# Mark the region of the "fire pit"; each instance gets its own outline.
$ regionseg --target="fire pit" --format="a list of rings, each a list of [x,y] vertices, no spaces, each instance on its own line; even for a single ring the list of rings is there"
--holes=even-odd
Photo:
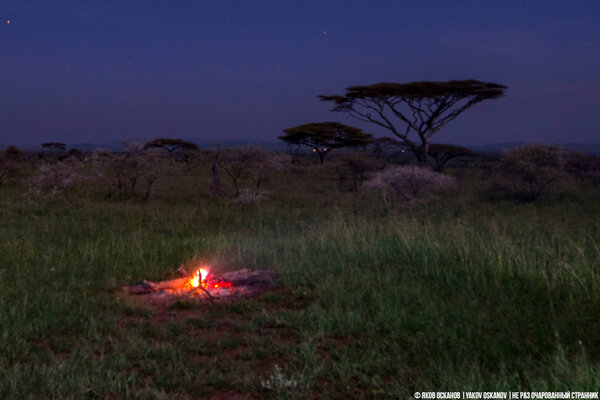
[[[137,285],[123,287],[125,291],[133,295],[146,295],[165,300],[187,298],[201,301],[220,302],[249,297],[269,291],[274,287],[275,272],[270,270],[254,271],[245,269],[219,274],[212,274],[208,266],[199,267],[190,276],[182,265],[177,272],[185,277],[159,282],[143,281]]]

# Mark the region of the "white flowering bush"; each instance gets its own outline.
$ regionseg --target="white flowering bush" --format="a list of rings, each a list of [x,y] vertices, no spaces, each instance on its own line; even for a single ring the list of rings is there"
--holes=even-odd
[[[34,175],[29,183],[29,191],[32,196],[37,197],[45,197],[52,199],[61,194],[77,183],[82,181],[85,177],[79,172],[83,165],[77,158],[70,157],[61,162],[42,165],[37,173]]]
[[[437,194],[445,190],[452,188],[455,183],[455,179],[446,175],[432,171],[426,168],[414,166],[398,166],[381,171],[373,175],[371,179],[365,183],[366,187],[380,192],[384,202],[388,207],[396,198],[400,198],[411,204],[428,202],[435,198]]]

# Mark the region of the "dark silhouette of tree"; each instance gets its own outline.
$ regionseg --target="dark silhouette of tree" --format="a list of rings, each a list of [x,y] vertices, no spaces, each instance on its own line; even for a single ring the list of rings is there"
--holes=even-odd
[[[58,142],[46,142],[41,144],[41,148],[45,150],[45,152],[37,156],[47,161],[52,162],[56,162],[60,160],[65,158],[66,146],[64,143]]]
[[[372,139],[372,134],[364,133],[361,129],[334,122],[324,122],[320,123],[308,123],[284,130],[285,135],[278,137],[289,144],[304,145],[310,147],[319,155],[320,163],[323,163],[325,155],[337,148],[357,146],[363,145]]]
[[[366,153],[357,151],[348,151],[336,157],[335,161],[337,162],[336,170],[339,177],[339,189],[341,189],[344,182],[349,178],[351,184],[350,188],[352,192],[358,192],[368,173],[383,169],[386,165],[385,161],[374,158]]]
[[[109,196],[128,196],[146,199],[150,197],[155,184],[159,180],[171,176],[177,172],[173,165],[166,165],[156,152],[144,151],[142,144],[121,140],[121,144],[125,150],[120,152],[94,151],[90,158],[93,170],[99,179],[98,184],[104,183],[109,190]]]
[[[447,124],[467,109],[484,100],[497,98],[503,95],[506,87],[495,83],[487,83],[473,80],[440,82],[422,81],[402,84],[396,83],[379,83],[368,86],[349,86],[345,95],[318,95],[322,101],[332,101],[334,105],[332,111],[345,112],[350,116],[361,121],[375,124],[390,131],[404,142],[422,164],[426,163],[431,137]],[[419,137],[420,145],[410,136],[415,134]]]
[[[569,174],[574,176],[581,182],[589,179],[592,183],[596,185],[600,183],[600,157],[575,151],[568,151],[565,156],[565,171]]]
[[[197,145],[191,142],[185,141],[181,139],[158,138],[149,142],[144,145],[144,149],[155,148],[159,148],[164,150],[168,152],[170,161],[173,162],[173,154],[177,151],[200,151]]]
[[[54,152],[61,152],[66,150],[66,146],[64,143],[56,142],[46,142],[41,144],[41,147],[47,150]]]
[[[388,156],[395,151],[403,152],[407,149],[404,143],[390,137],[381,137],[373,140],[369,143],[370,153],[374,158],[379,159]]]
[[[9,145],[4,151],[4,155],[8,158],[14,160],[19,160],[23,158],[24,154],[20,149],[13,145]]]
[[[262,161],[266,156],[266,152],[259,147],[251,146],[220,149],[216,155],[217,164],[221,167],[230,178],[234,188],[236,196],[239,196],[241,192],[241,185],[242,181],[249,177]]]
[[[528,144],[504,152],[500,161],[499,170],[505,180],[497,185],[508,195],[518,201],[531,202],[536,200],[548,192],[551,187],[564,178],[564,158],[562,149],[554,145]]]
[[[22,163],[25,159],[25,154],[14,145],[9,145],[4,151],[0,151],[0,186],[12,178],[16,177],[23,172]]]
[[[477,155],[476,153],[469,149],[465,147],[457,146],[446,144],[430,144],[428,153],[434,160],[436,164],[436,171],[443,171],[446,163],[450,160],[454,158],[463,157],[472,157]]]

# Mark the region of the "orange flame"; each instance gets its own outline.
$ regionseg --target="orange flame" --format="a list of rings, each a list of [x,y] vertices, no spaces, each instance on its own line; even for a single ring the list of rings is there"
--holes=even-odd
[[[203,268],[199,268],[194,274],[189,283],[191,287],[196,288],[200,286],[205,289],[210,289],[225,288],[231,290],[231,283],[223,281],[217,281],[212,279],[213,275],[210,275],[208,270]]]
[[[190,282],[191,286],[194,287],[198,287],[202,281],[203,284],[204,283],[207,276],[208,276],[208,272],[206,269],[200,268],[195,272],[195,273],[193,277]]]

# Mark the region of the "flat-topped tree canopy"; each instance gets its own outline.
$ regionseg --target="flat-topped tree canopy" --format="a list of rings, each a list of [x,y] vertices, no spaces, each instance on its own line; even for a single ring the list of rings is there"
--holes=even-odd
[[[332,111],[343,112],[358,120],[375,124],[388,130],[401,139],[415,154],[420,163],[426,162],[430,138],[444,126],[464,111],[482,100],[500,98],[508,87],[495,83],[471,80],[454,80],[445,82],[421,81],[406,83],[393,83],[383,82],[365,86],[353,86],[346,88],[346,95],[318,95],[322,101],[332,101],[334,105]],[[413,132],[417,135],[421,142],[420,146],[410,137]],[[402,126],[398,127],[398,119]]]
[[[285,134],[278,138],[290,144],[305,145],[313,149],[319,156],[322,164],[325,154],[337,148],[364,145],[372,140],[372,135],[364,132],[361,129],[335,122],[322,122],[318,123],[309,123],[290,128],[284,130]]]
[[[154,148],[158,148],[166,150],[169,154],[170,161],[173,162],[173,153],[178,150],[187,151],[199,151],[199,147],[194,143],[182,140],[183,139],[161,138],[156,138],[149,142],[144,145],[144,149]]]
[[[423,98],[437,98],[440,96],[452,95],[459,96],[472,96],[485,97],[486,99],[499,97],[503,95],[505,86],[494,83],[487,83],[475,80],[455,80],[446,82],[422,81],[413,82],[404,84],[383,82],[367,86],[352,86],[347,88],[347,93],[345,97],[354,98],[376,97],[380,96],[395,97]]]
[[[466,147],[447,144],[443,144],[431,143],[429,147],[429,155],[431,155],[435,162],[436,166],[436,170],[441,171],[445,168],[445,165],[449,160],[460,157],[472,157],[477,156],[477,153]]]
[[[62,151],[66,150],[66,144],[59,142],[46,142],[41,144],[41,147],[52,151]]]

